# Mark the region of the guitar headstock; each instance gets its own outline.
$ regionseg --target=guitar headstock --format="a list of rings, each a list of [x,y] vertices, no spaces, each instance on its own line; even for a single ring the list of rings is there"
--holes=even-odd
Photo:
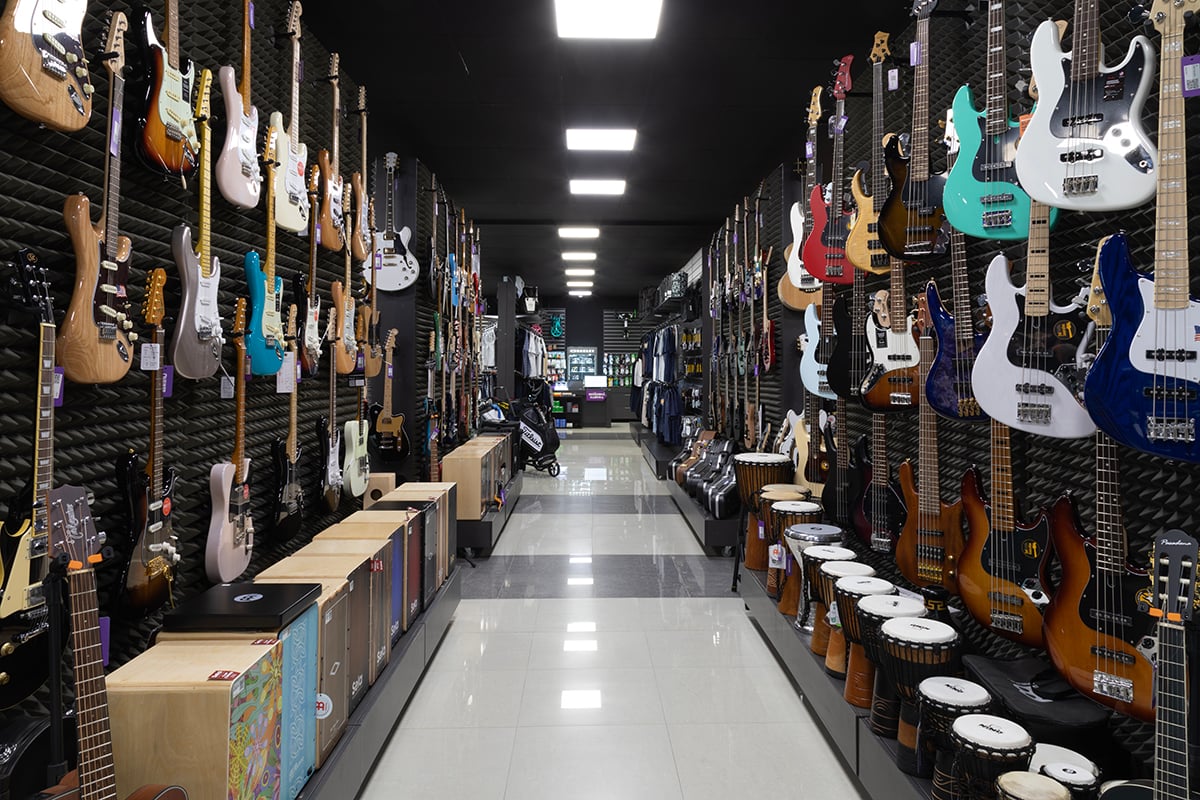
[[[1200,0],[1154,0],[1149,9],[1149,18],[1157,31],[1163,36],[1182,33],[1192,16],[1200,7]]]
[[[87,490],[81,486],[62,485],[50,491],[48,499],[48,517],[49,523],[48,546],[52,556],[66,555],[69,559],[68,570],[78,571],[103,560],[101,553],[105,539],[104,535],[96,529],[90,510],[90,499]]]
[[[385,154],[385,165],[388,170],[393,170],[397,167],[398,159],[398,155],[394,152],[389,152]]]
[[[1096,251],[1088,296],[1087,311],[1088,316],[1098,327],[1111,328],[1112,324],[1111,310],[1108,304],[1100,279],[1100,252],[1111,237],[1106,235],[1098,244]]]
[[[929,312],[927,296],[929,284],[926,284],[925,290],[917,293],[917,312],[916,316],[918,328],[923,335],[932,328],[932,322]]]
[[[832,90],[835,99],[840,100],[844,100],[847,94],[852,88],[852,82],[850,71],[853,62],[854,56],[851,54],[843,57],[839,60],[834,80]]]
[[[292,349],[295,350],[295,346],[296,339],[298,310],[297,305],[293,303],[289,307],[288,319],[286,329],[286,336],[289,342],[292,342]]]
[[[911,14],[918,19],[928,19],[938,4],[939,0],[914,0],[912,7]]]
[[[337,51],[330,54],[328,80],[335,85],[338,83],[340,76],[340,55]]]
[[[320,180],[320,169],[319,165],[315,164],[311,166],[307,183],[307,192],[311,198],[314,198],[313,205],[316,206],[315,197],[319,194]]]
[[[1200,546],[1196,539],[1178,530],[1169,530],[1156,537],[1153,550],[1152,579],[1149,614],[1161,620],[1182,624],[1191,621],[1193,609],[1196,604],[1196,566],[1200,556]]]
[[[246,299],[238,296],[235,307],[235,314],[233,326],[233,334],[235,341],[235,348],[237,355],[237,359],[238,369],[241,370],[245,357],[245,346],[244,339],[247,332],[247,316]]]
[[[122,75],[126,65],[125,48],[125,34],[128,29],[128,20],[125,14],[119,11],[115,11],[110,14],[107,31],[105,35],[105,51],[108,55],[104,62],[106,69],[114,76]]]
[[[297,0],[292,0],[288,6],[286,24],[286,29],[288,37],[294,40],[298,40],[301,36],[301,27],[300,23],[302,12],[302,4]]]
[[[164,290],[167,278],[165,269],[157,268],[148,273],[145,297],[143,304],[143,317],[146,323],[155,327],[161,326],[165,315]]]
[[[807,120],[810,127],[816,126],[819,122],[822,114],[821,101],[821,96],[823,89],[821,86],[817,86],[812,89]]]
[[[198,121],[207,122],[211,116],[211,97],[212,72],[208,69],[201,69],[197,83],[194,116]]]
[[[880,31],[876,32],[871,52],[869,56],[869,61],[874,64],[883,62],[891,53],[889,44],[890,36],[889,32]]]
[[[360,86],[358,92],[358,107],[357,112],[362,115],[366,115],[368,113],[366,96],[366,90],[365,86]]]
[[[389,330],[385,345],[385,351],[388,362],[391,359],[398,333],[397,329],[394,328]]]
[[[40,265],[37,253],[27,248],[20,251],[15,262],[11,262],[12,274],[10,278],[10,288],[14,290],[13,295],[21,304],[38,316],[39,323],[55,325],[53,302],[46,270]]]

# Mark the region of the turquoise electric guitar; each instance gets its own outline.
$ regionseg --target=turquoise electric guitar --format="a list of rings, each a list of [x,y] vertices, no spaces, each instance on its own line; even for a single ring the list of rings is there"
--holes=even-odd
[[[250,360],[251,373],[255,375],[272,375],[278,372],[283,363],[285,346],[282,312],[283,279],[275,275],[276,224],[274,198],[274,175],[277,165],[274,138],[269,132],[265,140],[263,155],[266,178],[265,182],[267,197],[266,212],[267,216],[266,251],[262,261],[256,251],[247,252],[244,265],[251,306],[248,329],[245,339],[246,350]]]

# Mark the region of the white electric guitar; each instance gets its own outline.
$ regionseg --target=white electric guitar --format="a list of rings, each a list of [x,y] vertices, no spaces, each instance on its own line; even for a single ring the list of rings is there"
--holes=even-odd
[[[420,273],[420,266],[410,247],[412,232],[407,226],[397,229],[395,194],[396,171],[398,158],[396,154],[390,152],[385,155],[386,176],[385,181],[385,205],[384,226],[376,235],[378,262],[375,269],[370,269],[368,264],[364,262],[364,275],[369,283],[378,283],[377,288],[382,291],[400,291],[414,284]]]
[[[836,400],[836,395],[830,387],[827,378],[827,365],[832,346],[829,340],[822,340],[822,330],[832,335],[833,329],[832,318],[833,292],[828,284],[823,284],[820,304],[814,304],[807,307],[804,314],[805,331],[804,336],[805,341],[800,364],[800,374],[806,390],[824,399]]]
[[[357,418],[345,423],[343,431],[344,455],[341,474],[343,491],[355,497],[362,497],[367,486],[370,469],[368,450],[368,436],[370,428],[369,417],[364,415],[364,408],[369,404],[366,395],[366,382],[360,393],[359,412]]]
[[[299,123],[300,105],[299,98],[301,59],[300,48],[302,7],[298,0],[290,0],[287,17],[287,34],[292,42],[291,112],[288,127],[284,128],[282,113],[278,111],[272,112],[269,119],[269,129],[275,143],[275,151],[281,165],[275,172],[275,222],[280,229],[295,233],[305,230],[311,212],[306,186],[307,146],[299,141]]]
[[[240,84],[236,83],[235,70],[231,65],[219,68],[218,79],[224,96],[227,133],[216,167],[216,181],[223,197],[233,205],[247,209],[256,207],[260,199],[262,179],[257,150],[259,119],[258,108],[251,103],[251,0],[243,0],[243,45],[242,78]]]

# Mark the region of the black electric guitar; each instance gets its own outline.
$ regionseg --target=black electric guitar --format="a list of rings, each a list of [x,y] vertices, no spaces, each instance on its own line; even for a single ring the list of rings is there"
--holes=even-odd
[[[273,456],[277,488],[274,505],[273,520],[274,536],[281,541],[289,540],[300,530],[304,512],[304,498],[299,475],[299,465],[302,452],[297,436],[298,402],[299,387],[295,382],[289,396],[289,427],[286,439],[277,439],[273,446]],[[300,357],[296,326],[298,310],[296,304],[290,306],[286,335],[289,349],[297,363]]]
[[[384,350],[384,385],[382,405],[373,405],[371,409],[373,447],[386,459],[406,459],[411,451],[411,444],[405,429],[405,414],[395,413],[393,403],[393,354],[398,331],[394,328],[389,331]]]

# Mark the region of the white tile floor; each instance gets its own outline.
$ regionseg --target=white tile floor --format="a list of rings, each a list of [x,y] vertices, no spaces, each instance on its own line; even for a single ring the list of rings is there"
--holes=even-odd
[[[630,597],[606,599],[463,599],[451,627],[363,792],[366,800],[495,800],[680,798],[724,800],[778,796],[857,800],[860,794],[735,597]],[[679,514],[517,514],[502,535],[494,555],[627,554],[703,554]],[[558,480],[529,473],[525,495],[662,493],[630,440],[566,440],[559,454],[564,470]],[[589,484],[581,478],[585,470],[605,470],[609,478]],[[637,484],[648,481],[652,491],[638,491]]]

